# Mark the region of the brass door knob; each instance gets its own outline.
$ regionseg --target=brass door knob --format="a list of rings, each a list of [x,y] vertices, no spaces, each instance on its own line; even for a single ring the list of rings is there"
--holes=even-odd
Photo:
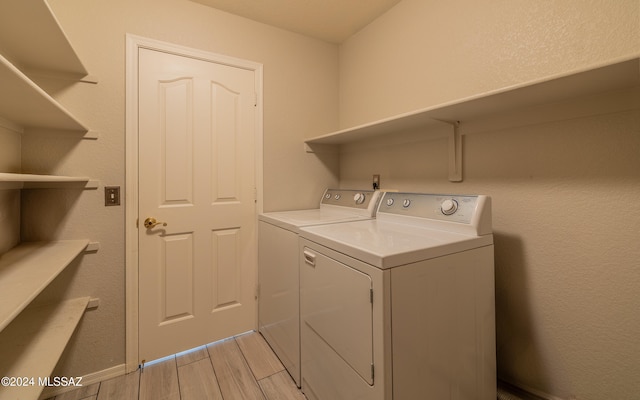
[[[167,223],[165,222],[158,221],[154,218],[152,217],[148,217],[150,218],[146,218],[144,222],[144,226],[148,229],[150,229],[155,227],[158,225],[167,226]]]

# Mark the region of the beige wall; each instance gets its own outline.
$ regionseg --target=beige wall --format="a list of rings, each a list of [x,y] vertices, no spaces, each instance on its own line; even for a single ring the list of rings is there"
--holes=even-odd
[[[341,186],[368,185],[373,173],[381,174],[382,188],[442,193],[480,193],[492,196],[496,262],[498,373],[503,379],[564,399],[594,400],[607,398],[635,399],[640,391],[640,317],[640,245],[640,126],[637,88],[634,100],[604,112],[588,98],[551,106],[555,118],[537,123],[535,114],[526,126],[516,126],[507,115],[481,121],[482,129],[467,130],[464,120],[464,182],[447,182],[446,140],[424,138],[416,133],[342,147],[340,162]],[[404,0],[340,47],[340,126],[344,128],[401,113],[633,55],[640,55],[640,4],[636,1],[568,1],[564,2],[496,1],[489,2]],[[626,92],[597,96],[595,104],[611,104],[611,98],[630,94]]]
[[[546,76],[573,70],[625,55],[637,53],[640,40],[639,3],[635,0],[582,0],[560,1],[495,0],[480,2],[465,0],[446,1],[426,0],[404,0],[381,17],[342,44],[340,50],[340,124],[343,128],[408,111],[454,100]]]
[[[95,254],[87,254],[74,264],[43,293],[37,301],[84,295],[100,298],[100,308],[87,312],[55,373],[62,376],[86,375],[120,365],[125,362],[125,278],[124,207],[104,207],[103,185],[125,185],[125,33],[133,34],[258,62],[264,64],[264,210],[303,208],[315,206],[324,187],[337,184],[337,155],[322,161],[303,151],[303,138],[337,128],[338,50],[336,46],[237,17],[185,0],[51,0],[51,5],[67,35],[90,72],[100,80],[97,85],[80,83],[66,87],[58,82],[39,82],[92,130],[99,132],[99,140],[79,140],[74,136],[26,134],[22,137],[22,164],[24,172],[44,172],[74,175],[87,175],[101,182],[100,189],[83,191],[68,190],[22,191],[22,240],[85,238],[100,242],[100,250]]]
[[[19,240],[20,231],[19,227],[20,197],[20,190],[0,190],[0,254],[2,254],[17,244]],[[0,172],[20,173],[21,154],[20,151],[21,146],[20,133],[6,127],[0,122]]]

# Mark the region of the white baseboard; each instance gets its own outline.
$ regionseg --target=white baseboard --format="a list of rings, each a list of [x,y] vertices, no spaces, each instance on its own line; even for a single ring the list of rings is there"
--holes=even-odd
[[[125,364],[121,364],[116,366],[89,374],[82,377],[81,384],[83,387],[106,380],[114,378],[125,374]],[[48,399],[57,395],[80,388],[76,386],[69,386],[67,387],[46,387],[41,394],[40,399]]]

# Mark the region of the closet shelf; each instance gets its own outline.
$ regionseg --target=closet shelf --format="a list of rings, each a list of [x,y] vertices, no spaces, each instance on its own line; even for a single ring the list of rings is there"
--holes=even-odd
[[[430,129],[439,126],[443,122],[455,123],[460,122],[462,127],[465,122],[488,117],[519,109],[565,101],[574,98],[608,92],[614,90],[627,89],[640,86],[640,59],[636,56],[605,65],[525,83],[438,105],[338,131],[306,140],[308,151],[313,151],[314,145],[337,145],[356,142],[377,136],[417,129],[421,129],[428,133]]]
[[[25,174],[9,173],[0,173],[0,189],[27,189],[50,188],[77,188],[94,189],[98,187],[98,182],[87,177],[78,177],[47,175]]]
[[[4,56],[0,55],[0,81],[2,85],[3,96],[0,96],[0,116],[24,128],[46,128],[59,130],[88,132],[88,129],[54,99],[32,81],[22,72],[7,60]]]
[[[0,331],[9,325],[29,304],[43,290],[88,246],[90,240],[65,240],[53,242],[26,242],[19,245],[8,252],[0,256],[0,293],[2,293],[2,300],[0,304]],[[4,348],[0,348],[0,354],[4,354]]]
[[[90,297],[83,297],[45,306],[29,307],[5,329],[0,334],[0,376],[34,378],[33,385],[20,387],[0,386],[0,400],[27,399],[37,400],[44,388],[38,381],[39,378],[45,378],[51,375],[65,348],[80,321],[89,301]]]
[[[56,74],[62,74],[77,79],[87,76],[88,72],[73,48],[46,0],[3,0],[0,15],[0,52],[6,55],[22,70],[45,71]]]

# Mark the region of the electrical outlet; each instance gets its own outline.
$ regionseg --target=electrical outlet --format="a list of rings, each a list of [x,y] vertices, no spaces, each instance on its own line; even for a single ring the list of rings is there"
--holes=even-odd
[[[105,206],[119,206],[120,204],[120,187],[118,186],[105,186]]]
[[[372,182],[373,184],[373,189],[375,190],[380,189],[380,176],[379,174],[375,174],[374,173]]]

